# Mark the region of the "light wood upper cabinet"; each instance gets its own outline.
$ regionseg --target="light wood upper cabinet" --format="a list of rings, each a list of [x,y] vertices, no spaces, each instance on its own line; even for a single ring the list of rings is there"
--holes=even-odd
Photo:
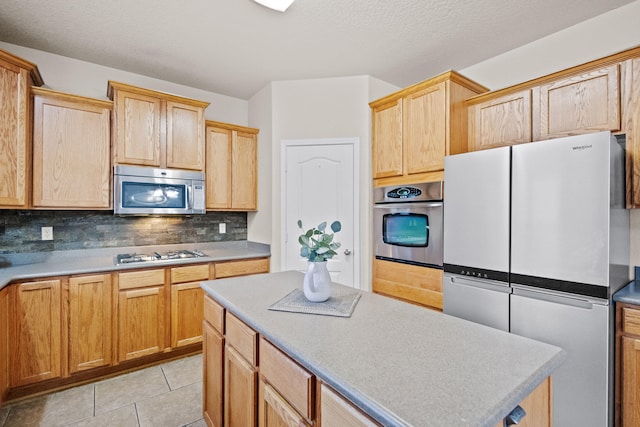
[[[522,91],[482,102],[469,107],[469,147],[470,151],[524,143],[532,141],[531,109],[531,89]]]
[[[204,111],[209,103],[176,96],[116,82],[109,81],[107,94],[114,103],[113,138],[113,164],[126,164],[203,171],[205,166],[204,147]]]
[[[0,49],[0,116],[0,180],[0,208],[26,208],[29,204],[31,177],[31,162],[32,120],[33,106],[29,91],[31,86],[41,86],[43,82],[39,72],[37,66]]]
[[[12,287],[11,341],[12,347],[10,363],[11,387],[16,387],[62,376],[63,355],[62,301],[61,280],[56,279],[21,283]]]
[[[579,74],[568,76],[533,88],[533,96],[534,140],[541,140],[558,137],[606,130],[615,131],[620,130],[620,79],[619,64],[614,64],[609,66]]]
[[[97,100],[65,94],[41,88],[31,88],[34,95],[33,164],[33,206],[37,208],[54,208],[109,209],[111,205],[111,191],[110,126],[111,102]]]
[[[206,121],[206,189],[207,193],[206,202],[208,210],[227,210],[250,211],[257,210],[257,141],[258,129],[249,128],[217,122]]]
[[[69,278],[69,373],[74,373],[102,366],[109,366],[112,361],[112,315],[113,309],[112,298],[111,275],[107,274],[86,276],[77,276]]]
[[[372,110],[372,175],[376,186],[442,179],[445,155],[467,152],[467,120],[462,101],[487,89],[451,71],[402,90],[369,104]]]
[[[632,208],[636,208],[640,207],[640,58],[633,58],[622,63],[621,77],[622,103],[622,128],[626,135],[626,181],[627,185],[626,190],[627,207]]]

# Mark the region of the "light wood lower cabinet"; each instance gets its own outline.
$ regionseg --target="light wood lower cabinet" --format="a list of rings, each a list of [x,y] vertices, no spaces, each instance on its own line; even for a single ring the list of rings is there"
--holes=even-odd
[[[69,278],[69,373],[74,373],[102,366],[109,366],[112,361],[112,314],[113,308],[112,299],[111,274],[96,275],[73,277]]]
[[[551,397],[552,379],[549,377],[544,381],[521,402],[520,405],[526,414],[517,426],[521,427],[550,427],[553,425],[552,418],[552,402]],[[500,422],[494,427],[503,427],[504,423]]]
[[[224,339],[221,331],[219,331],[206,320],[203,323],[203,376],[204,380],[203,391],[203,417],[208,426],[213,427],[223,427],[224,395]],[[210,300],[209,304],[215,304]]]
[[[165,347],[165,275],[164,269],[152,269],[118,273],[118,361],[123,361],[154,354],[164,351]]]
[[[640,410],[638,404],[640,397],[640,306],[617,303],[616,308],[616,356],[616,411],[616,426],[629,427],[640,425]]]
[[[299,414],[294,409],[275,389],[261,380],[259,388],[259,412],[258,427],[289,427],[287,426],[303,427],[311,425]]]
[[[12,323],[10,341],[13,345],[10,364],[11,386],[15,387],[59,377],[63,374],[62,363],[62,341],[63,343],[61,281],[60,279],[20,283],[12,287]]]
[[[321,403],[320,407],[322,423],[325,426],[356,427],[376,427],[380,425],[369,418],[361,411],[326,385],[321,384]]]
[[[443,274],[442,270],[405,264],[383,260],[373,259],[373,277],[372,288],[373,292],[399,299],[416,304],[440,310],[442,309],[442,282]]]
[[[9,288],[6,287],[0,290],[0,405],[4,401],[6,394],[10,387],[9,374]]]
[[[222,278],[231,277],[254,274],[264,273],[268,273],[270,268],[270,263],[269,258],[261,258],[257,259],[251,259],[235,261],[220,262],[215,264],[215,279]]]
[[[257,383],[258,373],[256,368],[242,357],[238,351],[227,343],[225,349],[225,359],[224,376],[225,380],[224,397],[224,411],[225,426],[252,426],[256,424],[257,416]]]
[[[208,263],[200,265],[177,267],[171,269],[171,347],[175,348],[197,343],[202,341],[202,328],[204,297],[204,292],[200,285],[200,281],[209,280],[210,270]]]

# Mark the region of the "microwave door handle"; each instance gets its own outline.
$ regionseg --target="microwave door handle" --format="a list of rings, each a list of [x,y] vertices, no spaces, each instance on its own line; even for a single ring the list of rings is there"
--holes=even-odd
[[[189,210],[192,210],[193,208],[193,197],[194,199],[193,190],[193,186],[191,185],[187,185],[187,204],[186,208]]]

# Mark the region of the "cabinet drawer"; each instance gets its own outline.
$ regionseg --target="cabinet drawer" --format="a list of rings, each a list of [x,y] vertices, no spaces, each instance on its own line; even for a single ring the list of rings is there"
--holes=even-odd
[[[224,335],[224,320],[225,312],[223,307],[217,303],[210,297],[206,295],[204,302],[204,319],[214,328],[222,335]]]
[[[152,270],[143,270],[119,273],[118,278],[118,290],[137,288],[152,286],[159,286],[164,285],[165,274],[163,269],[156,269]]]
[[[221,278],[269,272],[269,258],[262,258],[258,259],[253,259],[238,261],[223,262],[215,264],[215,274],[216,278]]]
[[[230,313],[226,311],[226,332],[225,336],[227,344],[233,347],[249,362],[254,366],[257,366],[257,344],[258,334],[244,323]]]
[[[640,310],[633,309],[628,307],[623,308],[622,321],[623,331],[629,334],[640,335]]]
[[[197,281],[209,279],[209,264],[203,264],[199,265],[178,267],[171,268],[171,283],[180,283]]]
[[[314,404],[315,376],[303,368],[267,341],[262,338],[260,340],[260,371],[266,380],[270,384],[301,414],[311,421],[314,417]]]

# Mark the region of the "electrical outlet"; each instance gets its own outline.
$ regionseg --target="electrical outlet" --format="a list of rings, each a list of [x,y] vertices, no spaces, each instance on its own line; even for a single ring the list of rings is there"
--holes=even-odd
[[[53,227],[41,227],[41,240],[53,240]]]
[[[225,234],[226,232],[226,223],[219,223],[219,233],[221,234]]]

